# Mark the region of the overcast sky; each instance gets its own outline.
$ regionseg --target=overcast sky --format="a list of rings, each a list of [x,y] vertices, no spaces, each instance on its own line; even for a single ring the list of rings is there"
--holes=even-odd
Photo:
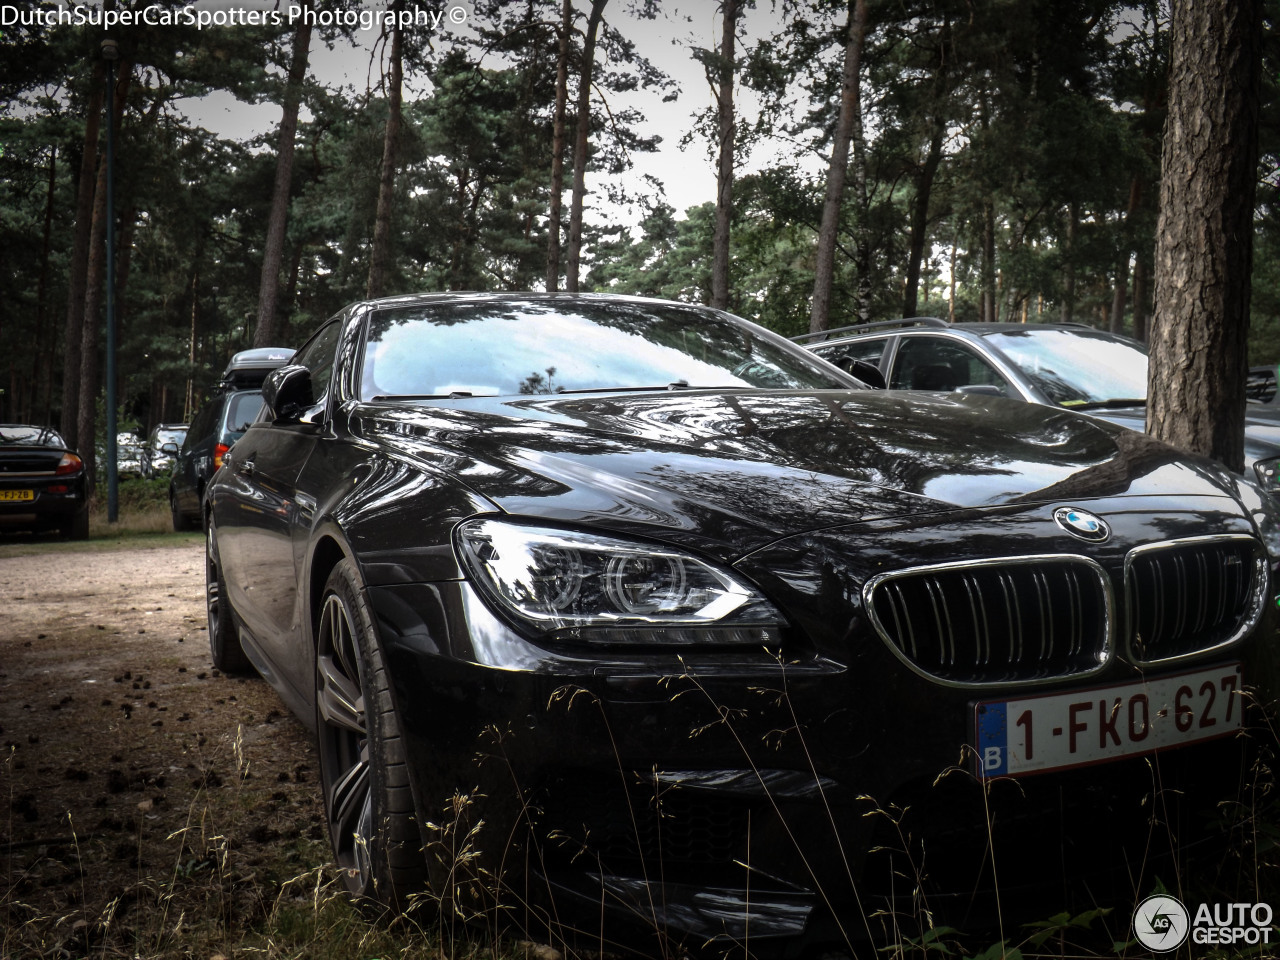
[[[661,136],[663,141],[657,154],[636,154],[630,179],[634,185],[646,173],[662,183],[666,200],[680,215],[689,206],[715,200],[714,166],[706,142],[698,137],[683,150],[679,143],[693,125],[693,116],[714,102],[701,66],[689,56],[689,45],[715,46],[720,29],[716,0],[685,0],[678,8],[669,2],[659,19],[648,21],[629,16],[627,3],[615,0],[606,11],[611,23],[637,45],[638,51],[673,77],[680,86],[680,97],[669,104],[655,91],[635,91],[630,100],[647,118],[640,134]],[[380,35],[377,27],[356,31],[358,47],[342,39],[332,50],[314,38],[309,61],[312,76],[330,87],[349,86],[362,93],[378,77],[377,67],[370,73],[370,57]],[[279,108],[276,104],[245,105],[224,92],[198,101],[186,101],[182,109],[194,121],[226,137],[244,138],[274,130],[279,121]],[[428,1],[416,8],[439,25],[414,28],[433,31],[435,44],[443,47],[475,20],[468,4],[453,2],[439,4]],[[756,34],[770,33],[774,24],[767,3],[747,12],[749,29]],[[198,9],[275,9],[275,3],[250,0],[234,3],[209,0],[192,5]],[[608,221],[637,222],[639,211],[595,209],[591,216],[596,224]],[[757,147],[749,165],[754,168],[770,162],[788,148],[784,143]],[[599,173],[588,176],[588,205],[605,202]],[[406,75],[407,96],[422,95],[427,88],[424,78]],[[366,3],[367,11],[386,9],[386,3]],[[750,112],[750,97],[742,97],[744,111]],[[584,7],[583,0],[575,0],[576,7]]]

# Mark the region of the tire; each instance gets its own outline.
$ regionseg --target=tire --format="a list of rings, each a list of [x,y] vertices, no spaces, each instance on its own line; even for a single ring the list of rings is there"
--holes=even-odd
[[[211,522],[206,537],[206,605],[212,666],[226,674],[235,675],[245,675],[254,673],[255,669],[244,651],[240,641],[238,621],[228,601],[225,581],[219,561],[215,530]]]
[[[350,895],[369,910],[398,916],[412,906],[429,910],[429,898],[413,897],[427,889],[428,879],[417,810],[409,780],[405,747],[383,657],[376,638],[372,613],[357,581],[353,562],[343,559],[332,572],[323,591],[316,634],[316,713],[321,779],[327,823],[335,858]]]
[[[81,541],[89,539],[89,513],[87,508],[76,513],[71,519],[60,525],[60,533],[64,538],[74,541]]]
[[[170,501],[172,525],[175,532],[187,532],[195,529],[196,525],[182,513],[179,507],[176,492],[172,490],[170,492]]]

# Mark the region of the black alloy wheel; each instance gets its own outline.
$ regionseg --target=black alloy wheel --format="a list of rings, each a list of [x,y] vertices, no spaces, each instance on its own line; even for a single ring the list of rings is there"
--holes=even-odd
[[[238,623],[228,601],[225,581],[219,561],[215,527],[210,521],[206,536],[205,570],[206,574],[206,605],[212,665],[224,673],[233,675],[254,673],[254,667],[244,651],[240,641]]]
[[[405,751],[384,661],[376,640],[371,612],[359,587],[352,562],[343,559],[329,576],[321,603],[317,630],[316,708],[321,780],[331,843],[346,886],[354,898],[373,909],[404,913],[413,902],[412,895],[425,889],[427,872],[415,803],[409,783]]]

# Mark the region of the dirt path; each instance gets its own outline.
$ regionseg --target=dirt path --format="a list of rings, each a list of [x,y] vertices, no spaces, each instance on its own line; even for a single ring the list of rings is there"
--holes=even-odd
[[[0,929],[0,957],[74,955],[119,944],[133,955],[165,955],[176,928],[248,923],[280,895],[280,884],[327,861],[310,736],[262,680],[227,678],[210,668],[205,620],[202,544],[195,540],[183,545],[88,552],[63,551],[0,559]]]

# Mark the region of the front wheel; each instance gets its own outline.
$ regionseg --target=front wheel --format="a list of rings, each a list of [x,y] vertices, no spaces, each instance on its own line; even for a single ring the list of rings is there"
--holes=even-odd
[[[343,559],[328,577],[319,611],[316,665],[316,704],[320,773],[331,843],[347,889],[357,901],[398,914],[408,909],[413,895],[427,888],[427,872],[416,808],[409,781],[405,747],[383,657],[376,638],[371,611],[357,581],[353,562]]]

